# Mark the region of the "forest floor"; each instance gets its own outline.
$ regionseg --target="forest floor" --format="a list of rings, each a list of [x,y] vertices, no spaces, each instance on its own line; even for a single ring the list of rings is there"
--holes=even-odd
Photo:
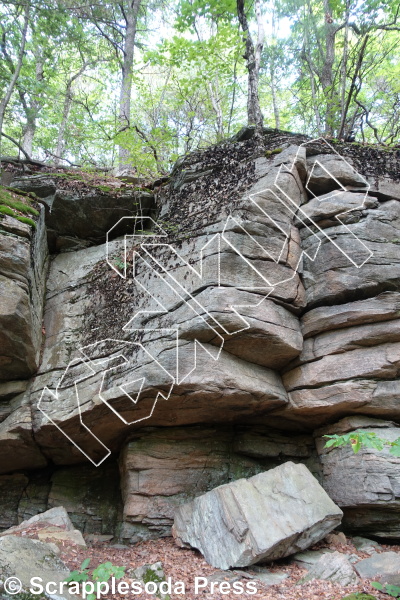
[[[245,585],[246,581],[255,581],[257,594],[242,593],[238,595],[231,592],[223,594],[216,591],[210,593],[209,587],[195,594],[194,583],[195,577],[206,577],[210,583],[217,575],[217,581],[222,581],[221,572],[207,564],[199,552],[177,547],[171,537],[152,541],[141,542],[136,545],[124,547],[103,542],[88,543],[88,548],[82,548],[65,544],[61,549],[61,557],[70,570],[78,569],[85,558],[90,558],[90,570],[102,563],[110,561],[115,565],[124,566],[128,575],[121,580],[129,582],[135,579],[134,575],[129,578],[129,571],[145,564],[153,564],[161,560],[166,578],[171,577],[172,582],[182,581],[185,585],[185,595],[171,594],[170,599],[198,600],[202,598],[221,600],[243,599],[266,600],[339,600],[353,593],[370,594],[378,600],[389,600],[389,596],[381,593],[372,587],[370,580],[361,580],[359,584],[344,587],[329,581],[315,580],[308,583],[298,584],[307,571],[286,559],[268,565],[268,572],[285,572],[289,575],[282,583],[268,586],[256,579],[256,573],[249,568],[238,572],[239,578]],[[362,558],[367,558],[369,554],[358,552],[349,539],[347,544],[328,544],[321,542],[311,549],[327,548],[347,554],[355,554]],[[103,597],[117,600],[122,600],[127,598],[148,599],[156,597],[144,594],[126,596],[116,594]],[[400,551],[400,546],[382,546],[381,551]],[[226,571],[222,576],[226,575],[226,581],[232,581],[233,571]]]

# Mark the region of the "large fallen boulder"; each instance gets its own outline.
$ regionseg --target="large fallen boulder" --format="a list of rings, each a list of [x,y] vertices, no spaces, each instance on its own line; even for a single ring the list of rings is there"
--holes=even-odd
[[[179,507],[175,515],[173,534],[177,543],[182,546],[198,548],[211,565],[217,568],[226,569],[233,567],[241,567],[285,557],[305,549],[323,538],[341,522],[342,512],[332,501],[307,468],[302,464],[287,463],[247,479],[241,479],[229,484],[223,485]]]

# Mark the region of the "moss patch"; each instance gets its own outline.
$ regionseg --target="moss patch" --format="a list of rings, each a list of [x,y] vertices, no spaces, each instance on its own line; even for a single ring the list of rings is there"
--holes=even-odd
[[[274,148],[276,149],[268,150],[265,153],[266,157],[270,157],[276,154],[278,154],[282,152],[284,150],[281,148]]]
[[[30,200],[28,196],[24,195],[21,200],[21,197],[16,191],[0,186],[0,215],[7,215],[36,229],[36,223],[31,216],[36,217],[40,215],[40,212],[35,207],[31,205],[32,200]]]
[[[16,217],[16,213],[7,206],[6,206],[2,204],[0,206],[0,213],[3,214],[14,217]]]
[[[21,222],[29,225],[33,227],[34,228],[36,228],[36,224],[33,220],[28,217],[20,216],[16,216],[16,219]]]

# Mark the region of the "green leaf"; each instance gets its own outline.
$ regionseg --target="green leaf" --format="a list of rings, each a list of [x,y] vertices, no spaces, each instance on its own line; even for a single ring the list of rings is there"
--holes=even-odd
[[[381,583],[377,582],[371,582],[372,587],[376,588],[374,589],[383,590],[384,588],[384,587]]]
[[[393,442],[391,443],[390,452],[393,456],[398,457],[400,457],[400,438],[398,438]]]
[[[91,558],[86,558],[82,563],[80,569],[82,571],[84,571],[89,566]]]

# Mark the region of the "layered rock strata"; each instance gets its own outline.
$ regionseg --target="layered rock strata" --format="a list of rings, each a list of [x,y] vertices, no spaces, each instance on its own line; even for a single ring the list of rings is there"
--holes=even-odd
[[[35,231],[19,232],[2,217],[2,275],[16,291],[6,294],[9,308],[2,321],[2,335],[11,348],[12,362],[3,361],[0,376],[0,483],[8,492],[3,528],[54,505],[64,504],[81,529],[84,521],[92,531],[116,531],[117,514],[103,526],[95,527],[102,500],[85,516],[83,491],[69,482],[69,504],[62,492],[63,470],[87,469],[85,485],[96,489],[110,452],[119,459],[124,510],[122,537],[130,541],[169,533],[175,507],[219,485],[275,467],[288,459],[307,463],[317,475],[322,468],[322,483],[344,510],[344,526],[388,538],[388,530],[398,531],[397,512],[390,523],[374,525],[374,515],[360,495],[352,504],[334,495],[336,475],[331,477],[326,456],[319,446],[320,462],[316,457],[312,432],[350,415],[377,417],[399,423],[400,315],[400,178],[393,153],[349,145],[334,146],[281,132],[267,131],[265,156],[255,156],[251,135],[243,131],[237,140],[189,155],[176,165],[169,182],[152,191],[123,188],[115,195],[108,190],[70,189],[48,173],[12,181],[13,187],[36,192],[45,210]],[[353,456],[341,476],[350,483],[364,470],[364,455]],[[46,238],[53,254],[47,284],[43,329],[40,298],[45,286]],[[393,506],[387,496],[368,498],[370,506]],[[400,467],[395,459],[391,464],[391,481],[398,481]],[[25,490],[31,490],[30,501],[24,501]],[[359,514],[363,526],[354,526]]]

